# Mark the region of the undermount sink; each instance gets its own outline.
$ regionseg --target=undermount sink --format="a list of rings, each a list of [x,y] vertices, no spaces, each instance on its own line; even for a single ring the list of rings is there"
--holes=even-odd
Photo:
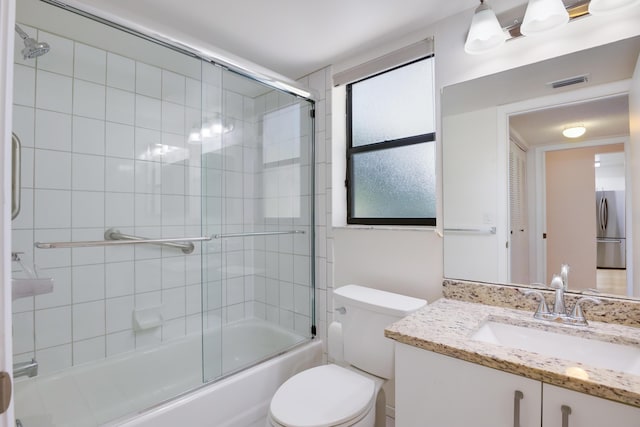
[[[613,343],[597,339],[592,339],[523,326],[509,324],[488,319],[470,338],[474,340],[527,351],[566,360],[574,361],[597,368],[603,368],[635,375],[640,375],[640,347]]]

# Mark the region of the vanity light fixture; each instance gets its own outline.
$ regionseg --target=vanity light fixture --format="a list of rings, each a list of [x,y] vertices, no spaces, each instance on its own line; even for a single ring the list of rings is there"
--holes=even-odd
[[[591,0],[588,9],[590,14],[595,15],[602,15],[616,12],[625,10],[634,6],[640,5],[640,0]]]
[[[586,128],[584,125],[580,124],[581,125],[573,125],[569,127],[565,127],[562,133],[565,137],[570,138],[578,138],[585,134],[586,130]]]
[[[529,0],[522,24],[520,28],[522,34],[528,36],[537,34],[552,30],[562,26],[569,22],[569,14],[562,0]]]
[[[478,54],[492,50],[502,45],[504,41],[520,37],[524,35],[529,36],[555,29],[573,20],[591,15],[597,15],[621,11],[640,6],[640,0],[573,0],[567,5],[561,0],[529,0],[524,17],[520,20],[521,15],[518,8],[505,12],[499,20],[495,13],[481,0],[481,5],[475,10],[469,30],[464,49],[468,54]],[[508,23],[506,25],[500,24],[500,21]],[[512,18],[515,11],[516,19]],[[502,31],[498,32],[498,26]]]
[[[469,54],[480,54],[495,49],[504,43],[506,39],[506,35],[492,9],[484,3],[484,0],[480,0],[480,5],[475,10],[469,30],[464,49]]]

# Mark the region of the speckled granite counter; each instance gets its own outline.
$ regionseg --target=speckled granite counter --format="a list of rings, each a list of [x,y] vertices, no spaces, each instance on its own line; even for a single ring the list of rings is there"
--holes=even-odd
[[[548,331],[593,338],[615,343],[640,347],[640,328],[591,321],[588,327],[574,327],[533,319],[532,312],[448,299],[440,299],[415,313],[389,326],[385,331],[386,336],[399,342],[536,380],[615,401],[640,407],[640,376],[589,366],[573,361],[560,359],[526,351],[473,340],[469,338],[488,320],[541,329]]]

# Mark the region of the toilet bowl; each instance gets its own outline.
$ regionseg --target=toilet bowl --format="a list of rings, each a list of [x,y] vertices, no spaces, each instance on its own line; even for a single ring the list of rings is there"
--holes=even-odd
[[[271,401],[267,425],[274,427],[362,427],[384,426],[384,415],[385,401],[382,387],[386,380],[393,378],[394,352],[393,343],[384,337],[384,327],[426,305],[427,301],[355,285],[348,285],[334,290],[334,300],[336,308],[336,321],[331,325],[328,343],[330,364],[316,367],[302,372],[290,378],[275,393]]]

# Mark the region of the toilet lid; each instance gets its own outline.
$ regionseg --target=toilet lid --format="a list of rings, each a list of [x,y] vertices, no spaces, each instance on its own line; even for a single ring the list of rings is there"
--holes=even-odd
[[[309,427],[332,426],[341,424],[358,417],[369,409],[374,399],[375,385],[373,380],[349,370],[335,365],[324,365],[301,372],[290,378],[278,389],[271,401],[270,410],[272,418],[278,423],[286,426]]]

